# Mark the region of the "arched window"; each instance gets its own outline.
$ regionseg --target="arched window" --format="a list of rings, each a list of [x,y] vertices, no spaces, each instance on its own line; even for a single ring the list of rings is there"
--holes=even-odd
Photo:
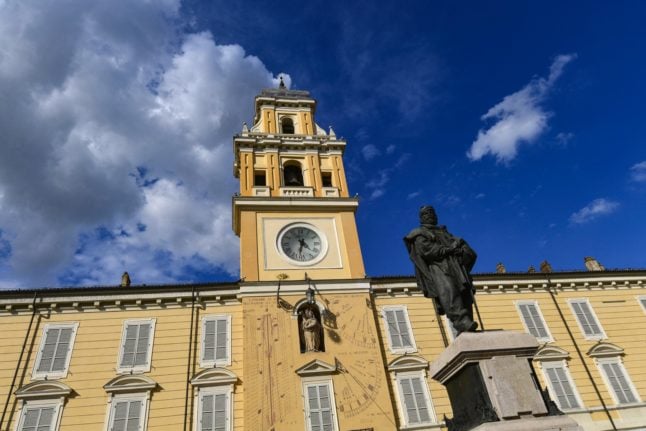
[[[283,134],[293,134],[295,133],[294,124],[292,119],[288,117],[283,117],[281,120],[281,130]]]
[[[284,178],[284,185],[288,187],[300,187],[304,186],[303,176],[301,166],[299,162],[293,161],[285,163],[283,170]]]

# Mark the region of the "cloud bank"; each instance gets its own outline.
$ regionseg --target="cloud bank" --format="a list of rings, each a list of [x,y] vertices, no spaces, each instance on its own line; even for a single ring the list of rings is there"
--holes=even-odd
[[[493,120],[494,124],[487,128],[479,131],[476,139],[472,144],[467,154],[468,158],[473,161],[479,160],[488,154],[495,156],[498,162],[507,163],[516,157],[519,147],[523,144],[529,144],[535,141],[548,127],[548,120],[551,114],[541,105],[562,73],[565,66],[577,57],[574,53],[568,55],[558,55],[550,67],[550,72],[548,78],[535,78],[520,90],[505,97],[501,102],[490,108],[488,112],[481,117],[482,121]]]
[[[619,205],[617,202],[611,201],[604,198],[600,198],[594,200],[570,216],[570,222],[574,224],[583,224],[591,221],[599,217],[613,213],[618,209]]]
[[[188,279],[192,274],[223,271],[234,276],[238,273],[238,242],[231,230],[230,197],[237,187],[231,172],[231,137],[252,115],[251,101],[261,88],[276,85],[277,80],[258,58],[249,55],[238,45],[217,45],[209,33],[182,34],[178,0],[154,1],[132,0],[44,2],[23,0],[0,2],[0,244],[0,287],[70,284],[117,284],[121,273],[128,269],[135,283],[169,282]]]

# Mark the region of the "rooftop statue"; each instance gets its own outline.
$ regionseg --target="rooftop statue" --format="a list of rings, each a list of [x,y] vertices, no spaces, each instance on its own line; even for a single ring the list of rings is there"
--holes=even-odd
[[[404,239],[410,258],[414,264],[417,283],[427,298],[432,298],[437,304],[439,313],[447,316],[458,333],[475,331],[478,325],[473,319],[473,298],[474,290],[471,277],[469,273],[475,263],[477,256],[475,252],[464,240],[449,233],[445,226],[438,225],[437,214],[432,206],[423,206],[420,210],[419,214],[421,226],[412,230]]]

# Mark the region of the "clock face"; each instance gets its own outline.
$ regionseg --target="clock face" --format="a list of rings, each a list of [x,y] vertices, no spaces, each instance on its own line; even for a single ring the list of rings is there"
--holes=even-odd
[[[303,223],[296,223],[287,226],[279,233],[277,246],[282,256],[292,263],[299,265],[310,265],[318,262],[324,257],[327,250],[327,243],[323,234],[319,232],[311,225]]]

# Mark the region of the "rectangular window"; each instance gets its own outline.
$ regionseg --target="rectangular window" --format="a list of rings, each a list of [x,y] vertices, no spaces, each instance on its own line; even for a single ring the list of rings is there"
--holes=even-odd
[[[516,303],[520,315],[527,332],[536,337],[539,342],[549,342],[553,340],[548,330],[537,302],[535,301],[520,301]]]
[[[564,361],[550,361],[548,362],[542,362],[541,366],[551,394],[560,409],[564,410],[580,408],[581,403],[577,394],[572,380]]]
[[[45,326],[37,357],[35,363],[33,378],[51,378],[58,379],[66,377],[73,347],[75,337],[78,326],[78,322],[68,324],[49,324]]]
[[[231,387],[223,387],[221,388],[214,388],[200,389],[200,396],[198,418],[198,431],[229,431],[232,429],[231,418],[232,407],[231,396]]]
[[[330,172],[321,172],[322,180],[322,186],[325,187],[333,187],[332,178],[332,173]]]
[[[57,425],[59,404],[37,405],[27,402],[23,408],[17,431],[54,431],[58,429]]]
[[[266,175],[265,171],[255,171],[254,174],[254,186],[266,186]]]
[[[112,400],[110,412],[109,431],[143,431],[146,415],[147,402],[146,395],[129,395],[131,396],[116,397]]]
[[[201,367],[206,368],[216,366],[226,366],[231,364],[231,315],[217,315],[215,316],[205,316],[202,321],[202,344]]]
[[[394,307],[384,307],[382,311],[385,322],[387,332],[391,351],[394,353],[402,353],[413,352],[417,351],[406,307],[402,306],[396,306]]]
[[[306,414],[308,427],[308,431],[333,431],[337,430],[335,415],[335,408],[331,383],[327,381],[326,382],[308,383],[304,384],[304,388],[306,399]]]
[[[642,296],[637,298],[642,307],[645,312],[646,312],[646,297]]]
[[[422,373],[416,373],[414,374],[398,374],[396,377],[400,403],[403,414],[403,419],[405,426],[423,425],[435,423],[435,417],[430,400],[430,396],[427,385]]]
[[[603,359],[598,360],[598,364],[602,371],[607,385],[617,404],[625,404],[634,403],[639,401],[633,386],[624,368],[619,359],[615,358]]]
[[[150,371],[152,348],[154,333],[155,319],[149,319],[145,320],[131,320],[124,323],[118,367],[118,372],[129,372],[133,371],[146,372]]]
[[[585,337],[589,339],[594,339],[607,338],[587,299],[577,299],[575,300],[570,300],[569,303],[580,327]]]

